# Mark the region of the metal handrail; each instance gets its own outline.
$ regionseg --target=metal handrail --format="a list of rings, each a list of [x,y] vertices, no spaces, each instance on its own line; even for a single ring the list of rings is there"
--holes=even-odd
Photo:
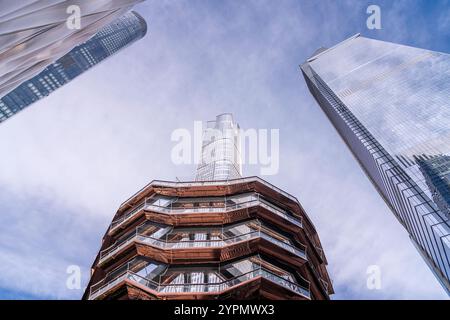
[[[277,239],[260,230],[257,230],[227,238],[220,239],[206,240],[171,241],[163,240],[149,236],[143,235],[138,232],[138,227],[135,232],[130,238],[116,246],[113,245],[105,249],[100,252],[99,264],[105,261],[123,248],[136,241],[146,244],[157,246],[163,249],[181,249],[193,247],[199,248],[202,247],[221,247],[242,241],[260,237],[265,239],[289,251],[306,260],[307,260],[306,250],[302,250],[290,244]]]
[[[146,203],[145,201],[139,205],[135,208],[134,208],[129,212],[128,212],[124,215],[112,221],[111,226],[110,228],[112,229],[118,225],[119,224],[126,220],[145,207]]]
[[[150,187],[157,187],[157,186],[174,188],[181,187],[213,186],[220,186],[224,185],[226,186],[245,183],[252,182],[259,182],[273,190],[285,196],[300,205],[298,199],[294,196],[281,189],[270,183],[256,176],[250,176],[252,177],[239,178],[235,179],[212,181],[196,181],[174,182],[170,181],[154,180],[149,183],[143,188],[125,201],[121,204],[119,209],[123,207],[132,199],[145,190]]]
[[[305,297],[310,299],[310,289],[306,287],[293,282],[263,267],[259,267],[243,274],[220,282],[215,283],[161,284],[155,281],[141,276],[129,270],[125,271],[117,277],[99,287],[94,289],[96,285],[101,283],[94,284],[91,288],[89,297],[90,301],[95,299],[119,283],[127,279],[147,287],[159,293],[178,292],[196,292],[200,293],[209,292],[216,292],[226,290],[246,281],[260,276],[270,281]],[[176,291],[165,290],[169,288],[179,289]]]
[[[215,207],[211,206],[207,207],[187,208],[179,207],[180,208],[174,207],[171,202],[170,207],[159,206],[154,204],[147,204],[147,199],[128,213],[112,222],[110,229],[110,231],[118,227],[122,223],[130,218],[135,214],[141,210],[149,210],[162,213],[175,214],[185,214],[203,212],[227,212],[253,206],[259,205],[282,217],[292,223],[302,228],[303,226],[302,220],[289,215],[286,211],[280,209],[269,202],[263,199],[256,193],[251,196],[256,196],[256,199],[249,200],[241,203],[237,203],[231,206],[227,205],[224,201],[224,207]]]

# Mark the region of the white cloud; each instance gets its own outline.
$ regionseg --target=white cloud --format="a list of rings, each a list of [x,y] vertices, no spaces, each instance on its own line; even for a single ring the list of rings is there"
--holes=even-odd
[[[9,218],[22,226],[8,229],[8,223],[2,223],[0,244],[9,246],[0,252],[4,273],[0,272],[0,286],[55,297],[73,297],[77,295],[62,288],[67,264],[80,263],[87,273],[108,224],[119,204],[152,179],[171,179],[192,173],[195,166],[174,166],[170,159],[170,133],[177,128],[192,128],[193,120],[207,120],[222,112],[232,112],[243,128],[280,128],[281,152],[279,175],[266,178],[299,198],[316,225],[325,248],[338,298],[444,298],[442,290],[410,243],[406,234],[380,199],[311,97],[299,72],[298,65],[319,46],[333,44],[357,31],[354,25],[365,24],[365,10],[352,12],[332,2],[323,3],[287,1],[274,7],[271,2],[225,2],[215,9],[217,2],[166,2],[146,2],[136,8],[149,23],[149,31],[146,37],[1,125],[0,185],[18,205],[12,203]],[[371,264],[379,264],[383,274],[382,291],[374,292],[366,290],[366,267]],[[46,203],[34,212],[34,220],[26,220],[31,201],[41,199]],[[249,167],[246,175],[258,174],[257,168]],[[34,270],[35,277],[25,277],[27,270]],[[9,281],[16,277],[21,280],[17,282]],[[71,220],[61,219],[70,214]],[[34,262],[31,269],[27,261]]]

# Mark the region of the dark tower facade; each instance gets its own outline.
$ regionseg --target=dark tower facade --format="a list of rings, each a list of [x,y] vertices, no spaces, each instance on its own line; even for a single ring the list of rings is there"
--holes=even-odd
[[[147,28],[145,20],[139,15],[133,11],[123,15],[101,29],[89,40],[75,47],[69,52],[48,66],[42,71],[30,79],[25,81],[0,99],[0,122],[7,119],[36,101],[48,95],[60,87],[69,82],[98,63],[114,54],[121,49],[140,39],[146,34]]]

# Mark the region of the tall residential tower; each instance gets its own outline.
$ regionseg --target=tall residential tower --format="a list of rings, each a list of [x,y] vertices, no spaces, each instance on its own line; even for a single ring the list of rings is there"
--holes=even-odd
[[[352,152],[365,172],[397,218],[409,234],[410,238],[445,289],[450,295],[450,230],[448,209],[450,201],[449,191],[450,153],[450,55],[366,38],[357,35],[329,49],[320,49],[300,67],[311,93]]]
[[[300,300],[327,299],[334,291],[326,269],[327,262],[316,230],[296,198],[263,180],[257,177],[241,178],[239,130],[231,114],[222,114],[207,126],[203,138],[202,162],[198,169],[196,182],[182,182],[153,181],[122,204],[115,215],[103,239],[100,251],[93,264],[91,278],[83,298],[88,299],[292,299]],[[212,160],[206,153],[215,155]]]
[[[25,81],[4,96],[0,98],[0,123],[36,101],[48,95],[55,90],[67,83],[93,66],[115,53],[119,50],[142,38],[146,34],[147,26],[145,20],[135,12],[128,12],[123,15],[99,30],[92,38],[74,48],[69,52],[57,60],[46,67],[39,73],[30,79]]]
[[[203,133],[201,161],[197,169],[196,181],[215,180],[226,180],[240,178],[242,175],[242,168],[239,126],[234,120],[232,114],[222,114],[217,116],[215,120],[207,122],[207,126]]]
[[[93,1],[79,0],[5,0],[0,2],[0,97],[2,97],[25,81],[33,77],[72,49],[90,38],[102,28],[127,12],[137,3],[144,0],[97,0]]]

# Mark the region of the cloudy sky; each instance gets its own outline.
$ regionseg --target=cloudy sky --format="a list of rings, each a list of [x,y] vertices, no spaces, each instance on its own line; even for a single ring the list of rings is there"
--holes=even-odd
[[[119,204],[153,179],[192,178],[195,165],[175,165],[171,160],[171,133],[178,128],[193,129],[193,121],[213,119],[219,113],[232,112],[242,128],[280,129],[280,169],[277,175],[262,177],[298,197],[318,229],[329,263],[329,270],[335,286],[335,299],[407,299],[411,298],[446,299],[445,294],[409,240],[408,236],[388,209],[308,92],[298,66],[320,46],[329,47],[358,32],[369,37],[450,53],[450,1],[287,1],[160,1],[145,1],[135,8],[147,21],[149,31],[145,38],[102,63],[46,98],[0,125],[0,231],[0,298],[79,299],[83,290],[67,289],[67,266],[78,265],[82,269],[83,285],[88,282],[90,266],[99,248],[101,239]],[[369,30],[366,26],[368,4],[378,4],[381,8],[382,30]],[[366,269],[372,265],[380,266],[381,273],[381,290],[368,290]],[[259,175],[258,166],[244,167],[245,175]]]

